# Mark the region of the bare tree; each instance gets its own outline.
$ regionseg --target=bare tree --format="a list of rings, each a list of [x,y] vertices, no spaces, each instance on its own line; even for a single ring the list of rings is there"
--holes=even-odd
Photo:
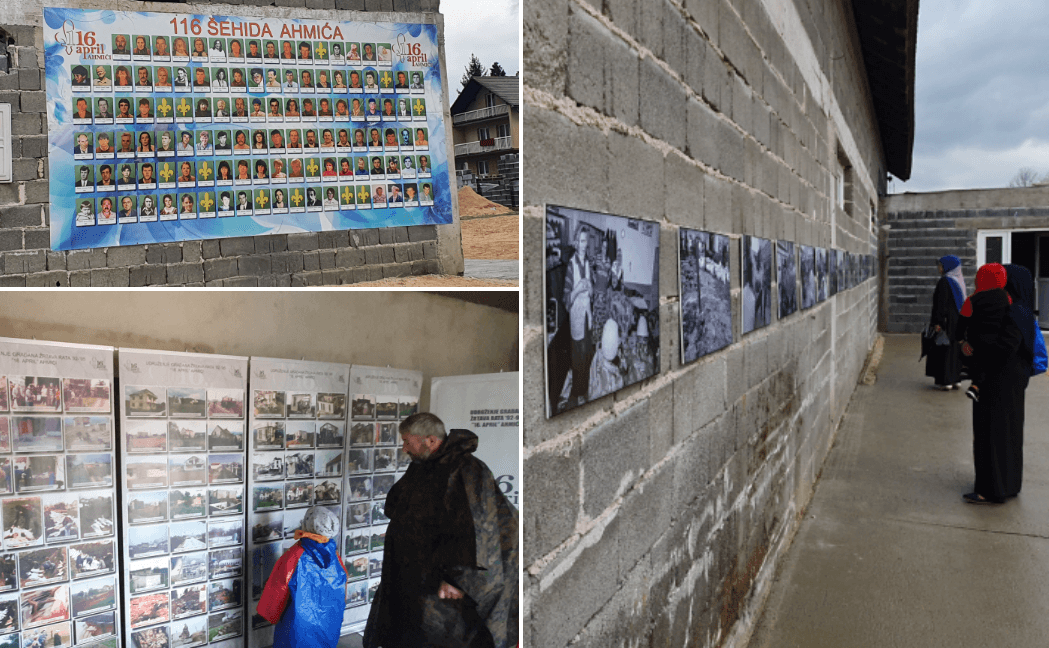
[[[1042,175],[1032,167],[1022,167],[1010,181],[1008,186],[1011,188],[1026,187],[1032,186],[1043,180]]]

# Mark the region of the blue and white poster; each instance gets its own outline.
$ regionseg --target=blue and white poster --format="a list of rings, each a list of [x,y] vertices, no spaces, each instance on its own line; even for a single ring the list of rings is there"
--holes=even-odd
[[[44,8],[48,114],[52,250],[63,250],[267,234],[451,223],[452,213],[437,25],[198,15]]]

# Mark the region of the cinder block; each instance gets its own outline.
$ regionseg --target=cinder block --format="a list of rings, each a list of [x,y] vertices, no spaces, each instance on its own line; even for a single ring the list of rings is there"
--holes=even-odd
[[[633,217],[661,220],[664,215],[665,202],[661,200],[664,189],[664,157],[662,152],[637,137],[611,132],[608,141],[610,162],[608,191],[610,202],[616,212]]]
[[[558,546],[574,532],[579,502],[580,447],[575,443],[571,443],[565,448],[535,453],[525,460],[522,480],[528,484],[529,496],[535,502],[545,502],[551,505],[531,507],[524,514],[524,534],[525,538],[523,565],[529,565]]]
[[[664,213],[669,222],[694,229],[702,229],[704,208],[704,180],[705,172],[690,159],[680,154],[672,153],[667,155],[665,162],[665,188],[663,192],[665,199]]]
[[[248,236],[244,237],[225,238],[219,240],[221,254],[225,257],[246,255],[255,253],[254,237]]]
[[[384,246],[379,248],[381,263],[384,264],[390,264],[395,262],[395,257],[392,246]]]
[[[682,85],[659,66],[651,58],[645,58],[640,65],[640,85],[641,89],[640,114],[641,125],[647,132],[681,150],[685,150],[686,136],[686,94]]]
[[[3,255],[4,269],[4,274],[20,274],[37,273],[46,271],[46,253],[42,250],[36,250],[34,251],[13,251],[7,252]]]
[[[272,266],[270,259],[264,255],[252,255],[238,258],[238,275],[245,276],[258,277],[270,274]]]
[[[394,247],[394,252],[395,262],[399,264],[406,263],[410,263],[411,260],[409,248],[406,246],[398,245]]]
[[[90,279],[92,287],[129,287],[129,269],[125,267],[119,268],[102,268],[91,270]]]
[[[57,252],[46,250],[47,262],[47,267],[49,271],[60,270],[64,271],[67,270],[66,263],[66,253],[61,251]]]
[[[12,205],[0,209],[0,228],[34,227],[43,226],[43,222],[42,209],[40,205]]]
[[[72,287],[87,287],[91,286],[91,282],[90,278],[91,272],[90,270],[80,270],[69,273],[69,285]]]
[[[320,270],[320,266],[319,253],[315,251],[303,252],[303,263],[304,277],[309,281],[308,273],[318,271]]]
[[[664,0],[663,27],[663,58],[670,67],[684,78],[687,72],[686,31],[694,31],[687,25],[680,9]]]
[[[25,229],[24,247],[28,250],[34,250],[38,249],[45,250],[49,250],[50,246],[50,229],[34,229]]]
[[[563,96],[565,92],[567,71],[569,4],[567,0],[530,0],[523,5],[523,47],[525,59],[522,67],[524,84],[549,93],[557,97]]]
[[[434,260],[438,259],[438,250],[436,241],[428,241],[423,243],[422,242],[423,252],[423,258],[426,260]]]
[[[40,273],[32,274],[25,276],[25,285],[28,287],[45,287],[52,288],[68,286],[68,273],[64,271],[48,271]]]
[[[24,275],[7,275],[5,276],[0,276],[0,287],[26,287],[26,279]]]
[[[202,242],[202,259],[212,259],[221,256],[220,240],[206,240]]]
[[[206,281],[210,281],[229,278],[236,275],[238,267],[237,259],[233,258],[217,258],[203,261],[204,277]]]
[[[706,230],[726,234],[739,232],[733,228],[732,213],[732,185],[727,181],[706,173],[703,178],[704,186],[704,226]]]
[[[292,252],[281,253],[273,255],[272,260],[272,271],[276,274],[288,274],[299,273],[304,269],[303,252],[290,251]]]
[[[224,280],[224,285],[228,287],[257,287],[259,281],[254,277],[232,277]]]
[[[50,204],[49,180],[32,180],[21,184],[24,188],[25,196],[24,194],[26,204]]]
[[[419,225],[406,228],[410,241],[414,242],[433,241],[437,240],[437,229],[436,225]]]
[[[395,243],[395,235],[391,228],[381,228],[378,229],[379,237],[379,243],[382,245],[389,245]]]
[[[390,263],[382,266],[383,274],[383,278],[398,277],[402,277],[411,276],[411,263]]]
[[[67,269],[71,271],[89,269],[106,267],[107,257],[106,253],[103,249],[97,248],[96,249],[74,250],[67,252]]]
[[[567,95],[579,103],[591,107],[600,112],[605,112],[606,104],[605,90],[606,74],[606,47],[614,38],[607,29],[587,13],[579,9],[571,8],[569,12],[568,29]]]
[[[409,243],[410,241],[407,227],[401,226],[390,228],[394,234],[394,242],[399,244],[404,243]],[[348,245],[344,243],[339,247],[345,247]]]
[[[637,52],[620,39],[611,37],[606,45],[605,52],[605,77],[606,111],[614,117],[629,126],[637,125],[639,118],[639,68],[640,62]]]
[[[287,241],[289,251],[306,251],[318,249],[318,237],[316,232],[308,232],[306,233],[297,233],[289,234]]]
[[[341,11],[365,11],[365,0],[335,0],[335,9]]]
[[[649,401],[642,401],[633,407],[590,431],[584,438],[582,452],[584,513],[591,517],[597,517],[641,475],[647,467],[649,450],[649,431],[647,427],[649,416]]]
[[[43,133],[42,126],[42,113],[14,113],[11,118],[12,135],[18,136],[31,135],[38,135]]]
[[[662,58],[664,53],[663,42],[663,29],[665,0],[654,0],[640,3],[638,29],[635,37],[658,58]]]
[[[202,260],[202,247],[200,241],[187,241],[180,244],[182,251],[181,259],[185,262],[189,262],[200,263]]]
[[[365,254],[365,264],[369,266],[374,266],[382,263],[382,256],[379,248],[372,247],[374,248],[368,248],[364,250]]]
[[[609,186],[608,173],[610,162],[607,143],[601,131],[593,127],[577,125],[557,113],[531,107],[526,104],[523,109],[525,131],[532,134],[529,145],[545,152],[541,155],[524,156],[524,175],[529,179],[522,189],[523,205],[555,204],[599,211],[608,211],[609,201],[607,190],[601,190]]]
[[[145,246],[125,246],[121,247],[112,247],[107,249],[107,265],[112,268],[136,265],[141,265],[146,263],[146,251]]]
[[[335,258],[335,266],[342,268],[347,268],[360,266],[365,263],[365,255],[363,250],[352,248],[337,250]]]
[[[9,229],[5,230],[0,230],[0,252],[10,250],[19,250],[23,249],[23,230],[19,229]]]
[[[373,11],[390,12],[394,11],[393,0],[366,0],[366,7],[367,11]]]
[[[335,257],[336,251],[331,249],[327,250],[318,250],[318,258],[319,268],[322,270],[331,270],[335,268]]]
[[[737,180],[742,181],[744,177],[743,150],[744,150],[743,135],[727,122],[723,120],[716,120],[713,133],[714,145],[719,150],[718,157],[719,170],[726,175]]]
[[[36,159],[31,159],[23,158],[12,161],[12,176],[14,181],[18,182],[36,180],[42,177],[40,167],[40,161]],[[47,165],[44,165],[45,170]]]
[[[130,268],[129,275],[129,286],[134,287],[153,285],[163,285],[168,282],[167,271],[167,267],[160,265],[145,265]],[[175,283],[184,283],[177,280]]]
[[[20,97],[20,108],[23,113],[43,113],[47,111],[46,93],[39,90],[30,90],[21,92]],[[26,70],[25,72],[30,72],[32,77],[36,77],[36,84],[39,89],[39,72]]]
[[[694,22],[707,36],[713,44],[717,45],[719,41],[719,35],[720,11],[723,4],[721,0],[685,0],[684,5],[687,12]]]
[[[435,259],[424,259],[426,260],[412,262],[412,276],[419,276],[433,274],[438,274],[440,269],[438,261]]]
[[[671,523],[672,515],[680,512],[671,510],[671,497],[666,496],[673,490],[674,474],[673,465],[661,467],[654,475],[642,482],[626,495],[619,511],[621,519],[628,522],[620,527],[620,534],[618,546],[619,568],[620,574],[626,574],[651,550],[658,537],[665,533]]]
[[[254,237],[255,252],[262,254],[269,254],[287,251],[287,235],[281,234],[275,235],[264,235]]]

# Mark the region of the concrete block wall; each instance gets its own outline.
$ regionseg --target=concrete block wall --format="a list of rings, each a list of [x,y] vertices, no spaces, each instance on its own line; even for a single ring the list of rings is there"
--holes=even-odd
[[[160,285],[213,286],[296,286],[348,284],[394,277],[430,274],[462,275],[463,269],[460,228],[457,216],[452,224],[276,235],[52,252],[50,242],[47,127],[42,21],[43,1],[20,2],[0,0],[0,38],[6,45],[8,67],[0,66],[0,102],[12,105],[12,133],[13,183],[0,185],[0,287],[110,286],[115,287]],[[439,11],[439,0],[235,0],[225,3],[176,3],[106,2],[97,1],[61,3],[91,9],[200,13],[224,12],[268,16],[288,16],[294,9],[315,10],[309,15],[321,19],[346,19],[342,11],[375,12],[373,20],[405,19],[391,12],[415,14],[414,19]],[[430,16],[443,30],[443,16]],[[445,122],[451,127],[445,95]]]
[[[977,240],[979,230],[1049,230],[1049,187],[993,189],[899,194],[885,197],[882,208],[885,214],[883,225],[885,268],[884,294],[880,304],[883,331],[897,333],[919,333],[930,318],[933,291],[940,276],[935,262],[944,255],[952,254],[961,258],[968,291],[973,291],[977,260]]]
[[[853,54],[839,61],[838,42],[857,52],[849,4],[840,0],[809,2],[785,0],[531,0],[524,5],[524,235],[525,367],[524,481],[525,646],[743,646],[780,556],[790,540],[875,336],[877,293],[874,279],[743,337],[740,331],[739,239],[746,234],[874,255],[878,238],[870,223],[884,165],[862,67]],[[544,418],[544,206],[548,203],[657,221],[660,225],[661,372],[645,381],[551,419]],[[732,238],[731,274],[734,340],[729,347],[685,366],[680,363],[676,240],[681,226],[717,232]],[[848,212],[836,206],[833,178],[841,150],[853,169],[853,205]]]

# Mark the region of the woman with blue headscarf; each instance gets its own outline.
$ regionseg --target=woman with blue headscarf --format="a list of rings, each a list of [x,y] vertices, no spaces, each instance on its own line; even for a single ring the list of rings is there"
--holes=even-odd
[[[960,310],[965,301],[966,294],[965,283],[961,270],[961,261],[957,256],[950,255],[939,258],[938,265],[941,275],[934,292],[930,324],[937,332],[942,330],[946,332],[951,344],[945,346],[934,346],[928,354],[926,369],[926,376],[933,377],[937,388],[946,391],[957,388],[961,378],[962,358],[956,335]]]

